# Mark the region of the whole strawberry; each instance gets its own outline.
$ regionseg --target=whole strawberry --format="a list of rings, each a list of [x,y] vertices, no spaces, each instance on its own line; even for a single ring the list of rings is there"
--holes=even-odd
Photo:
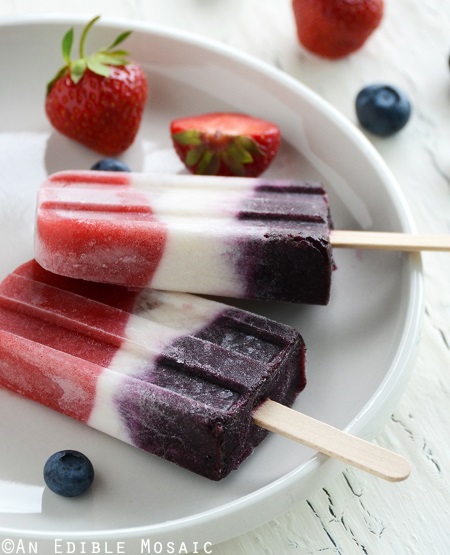
[[[91,149],[108,156],[116,156],[128,148],[134,140],[141,122],[148,92],[148,86],[146,77],[141,67],[128,61],[128,52],[115,48],[129,36],[130,31],[120,34],[111,45],[87,57],[84,50],[87,33],[99,18],[99,15],[88,23],[81,36],[78,59],[72,60],[71,55],[74,34],[71,28],[65,35],[62,42],[62,48],[65,65],[58,72],[54,79],[48,84],[45,109],[50,122],[59,132]]]
[[[336,59],[346,56],[359,49],[382,21],[384,6],[383,0],[293,0],[292,4],[297,30],[298,39],[303,46],[314,53],[325,58]]]
[[[171,122],[170,131],[174,147],[178,155],[190,172],[196,174],[231,176],[255,177],[259,175],[269,166],[276,154],[280,143],[280,130],[277,125],[262,119],[239,113],[224,113],[218,112],[199,115],[177,119]]]

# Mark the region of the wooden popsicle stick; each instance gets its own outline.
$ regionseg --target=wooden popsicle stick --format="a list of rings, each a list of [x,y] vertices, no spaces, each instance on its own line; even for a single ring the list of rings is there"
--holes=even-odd
[[[394,232],[376,232],[368,231],[336,230],[332,229],[330,233],[330,241],[333,247],[376,249],[404,251],[450,251],[450,234],[413,234]]]
[[[269,399],[260,405],[253,413],[253,422],[263,428],[279,434],[316,450],[324,454],[391,482],[397,482],[406,479],[410,473],[410,467],[408,461],[401,456],[388,450],[333,427]]]

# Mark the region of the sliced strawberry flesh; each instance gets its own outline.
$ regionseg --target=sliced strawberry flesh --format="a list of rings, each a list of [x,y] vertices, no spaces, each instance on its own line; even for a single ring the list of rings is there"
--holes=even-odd
[[[278,126],[265,120],[243,114],[233,113],[213,113],[183,118],[172,121],[170,130],[178,155],[191,172],[201,174],[238,175],[258,175],[264,171],[271,162],[277,151],[280,140],[280,131]]]

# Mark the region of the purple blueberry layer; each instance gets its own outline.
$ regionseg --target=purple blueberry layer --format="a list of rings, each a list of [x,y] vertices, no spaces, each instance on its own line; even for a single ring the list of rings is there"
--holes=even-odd
[[[253,196],[249,197],[238,215],[241,224],[250,226],[254,229],[260,227],[260,233],[244,234],[240,242],[240,255],[236,267],[247,287],[245,297],[325,305],[329,302],[332,273],[334,266],[331,246],[329,240],[329,232],[332,225],[326,192],[320,184],[307,182],[288,184],[282,187],[275,182],[272,186],[269,182],[257,187]]]
[[[186,336],[177,340],[160,355],[155,364],[134,376],[125,378],[120,395],[116,399],[118,409],[135,445],[213,480],[221,480],[239,465],[267,435],[267,431],[253,424],[252,412],[263,400],[269,398],[290,406],[306,384],[305,371],[305,346],[299,334],[292,328],[240,310],[231,308],[225,310],[215,319],[193,336]]]

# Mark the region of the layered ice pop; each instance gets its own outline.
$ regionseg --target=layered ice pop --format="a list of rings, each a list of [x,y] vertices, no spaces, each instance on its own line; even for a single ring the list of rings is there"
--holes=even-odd
[[[267,431],[253,423],[252,413],[268,398],[285,405],[291,405],[305,385],[305,346],[299,333],[290,327],[224,304],[188,294],[147,289],[136,290],[109,284],[101,284],[64,277],[49,272],[31,260],[6,277],[0,285],[0,385],[41,403],[126,442],[211,479],[220,480],[240,464],[266,436]]]
[[[67,171],[51,175],[42,185],[39,192],[35,244],[35,259],[47,270],[72,278],[137,287],[151,287],[157,289],[233,297],[321,304],[328,304],[333,264],[329,235],[332,226],[326,192],[319,183],[270,180],[259,178],[224,178],[214,176],[168,175],[88,171]]]

